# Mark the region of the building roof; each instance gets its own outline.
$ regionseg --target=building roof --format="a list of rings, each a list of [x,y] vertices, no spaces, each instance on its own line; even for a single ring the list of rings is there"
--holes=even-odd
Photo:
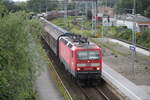
[[[150,18],[145,17],[138,14],[137,15],[127,14],[126,15],[122,15],[116,16],[116,19],[124,20],[129,21],[140,23],[150,23]]]

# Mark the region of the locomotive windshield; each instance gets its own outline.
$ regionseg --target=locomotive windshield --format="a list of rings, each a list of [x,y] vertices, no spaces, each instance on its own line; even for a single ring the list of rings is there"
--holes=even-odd
[[[100,55],[98,51],[78,51],[77,56],[79,60],[98,60],[100,57]]]

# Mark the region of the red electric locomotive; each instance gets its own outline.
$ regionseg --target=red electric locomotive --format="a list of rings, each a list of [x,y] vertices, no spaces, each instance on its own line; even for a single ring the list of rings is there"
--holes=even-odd
[[[96,79],[100,78],[101,74],[102,64],[102,55],[101,48],[100,48],[95,44],[91,42],[87,41],[87,39],[82,37],[79,35],[69,34],[68,32],[68,34],[64,36],[65,35],[60,36],[59,41],[59,57],[61,61],[62,61],[65,66],[66,70],[67,70],[76,78],[81,80],[88,79]]]
[[[44,28],[45,32],[42,36],[54,52],[59,58],[61,62],[65,65],[65,69],[75,78],[80,80],[95,79],[97,79],[96,80],[101,78],[102,66],[102,52],[101,48],[96,45],[96,44],[87,40],[87,39],[82,37],[81,35],[77,35],[69,33],[65,30],[53,24],[42,18],[40,19],[45,23]]]

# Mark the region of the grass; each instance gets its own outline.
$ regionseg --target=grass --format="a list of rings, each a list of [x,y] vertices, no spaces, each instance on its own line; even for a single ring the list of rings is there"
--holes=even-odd
[[[94,36],[92,32],[92,23],[89,21],[88,20],[82,21],[79,22],[78,25],[73,24],[72,22],[74,21],[75,17],[73,16],[69,16],[66,23],[64,25],[64,19],[62,18],[52,19],[54,20],[50,21],[58,26],[60,26],[62,28],[66,29],[71,32],[76,34],[80,34],[86,37],[93,37]],[[101,27],[97,27],[97,32],[95,36],[97,36],[95,37],[101,36]],[[81,27],[83,24],[83,30]]]

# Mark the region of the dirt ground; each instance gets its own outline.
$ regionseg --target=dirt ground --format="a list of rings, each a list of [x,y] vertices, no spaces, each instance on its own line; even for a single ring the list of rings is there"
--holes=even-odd
[[[150,86],[150,56],[147,56],[137,53],[136,54],[134,57],[134,59],[132,55],[131,56],[132,52],[129,49],[119,44],[115,43],[109,42],[106,40],[100,39],[96,39],[97,43],[102,46],[103,54],[103,62],[108,65],[115,70],[137,85],[146,86]]]

